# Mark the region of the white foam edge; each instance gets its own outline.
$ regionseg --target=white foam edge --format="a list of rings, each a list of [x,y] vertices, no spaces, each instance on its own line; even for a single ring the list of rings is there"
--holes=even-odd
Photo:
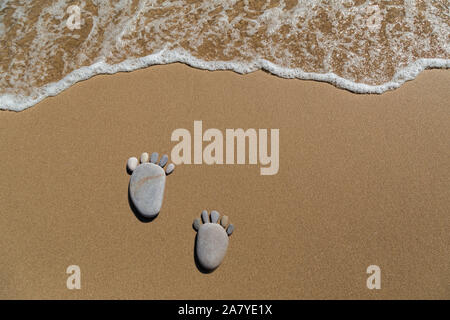
[[[337,87],[356,93],[380,94],[397,88],[407,81],[412,80],[425,69],[440,68],[450,68],[450,59],[441,59],[437,58],[427,59],[419,59],[397,72],[391,81],[380,85],[370,85],[362,83],[357,83],[339,76],[333,73],[319,73],[305,72],[300,69],[293,69],[281,67],[269,61],[262,59],[247,63],[228,61],[205,61],[194,57],[185,50],[178,49],[176,50],[164,50],[144,57],[129,59],[117,64],[111,65],[103,61],[99,61],[89,66],[85,66],[71,72],[59,81],[47,84],[35,90],[32,96],[6,94],[0,95],[0,110],[22,111],[38,103],[47,97],[55,96],[76,83],[100,74],[113,74],[119,72],[128,72],[154,65],[158,65],[179,62],[184,63],[193,67],[212,71],[217,70],[232,70],[241,74],[249,73],[261,69],[283,78],[296,78],[304,80],[312,80],[331,83]]]

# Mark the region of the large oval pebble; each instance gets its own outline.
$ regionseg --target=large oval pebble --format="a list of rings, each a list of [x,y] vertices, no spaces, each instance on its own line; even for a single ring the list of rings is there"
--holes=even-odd
[[[164,170],[159,166],[152,163],[143,163],[138,166],[131,175],[129,188],[130,196],[132,202],[141,215],[148,218],[154,218],[160,211],[163,200],[166,177]]]
[[[197,238],[196,249],[196,253],[198,261],[203,268],[209,271],[216,269],[222,262],[225,256],[227,249],[229,240],[226,232],[223,227],[219,224],[215,223],[207,223],[202,225],[198,231]]]

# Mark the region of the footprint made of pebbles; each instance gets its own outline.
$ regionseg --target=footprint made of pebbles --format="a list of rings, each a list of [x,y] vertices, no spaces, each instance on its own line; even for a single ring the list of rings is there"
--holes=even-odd
[[[149,159],[148,153],[143,153],[140,158],[140,165],[137,158],[133,157],[129,158],[127,162],[127,167],[128,171],[131,175],[129,186],[129,192],[131,200],[133,204],[140,214],[146,218],[154,218],[159,214],[163,201],[166,178],[166,176],[172,173],[175,167],[172,163],[167,166],[165,172],[163,168],[168,162],[168,155],[163,155],[158,163],[158,153],[154,152]]]
[[[216,269],[222,262],[226,254],[230,236],[234,230],[234,226],[228,222],[228,217],[224,215],[221,219],[219,214],[216,210],[211,211],[211,216],[205,209],[201,215],[201,220],[198,218],[194,220],[193,227],[197,232],[195,253],[199,264],[205,271],[210,272]]]

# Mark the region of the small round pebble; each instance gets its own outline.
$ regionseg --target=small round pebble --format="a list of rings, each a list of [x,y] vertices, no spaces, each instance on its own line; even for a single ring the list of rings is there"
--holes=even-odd
[[[193,225],[194,229],[198,231],[199,230],[201,226],[201,222],[200,218],[198,218],[194,220]]]
[[[171,174],[174,170],[175,169],[175,165],[172,163],[170,163],[166,168],[166,173],[167,175]]]
[[[218,223],[220,216],[220,215],[216,210],[212,210],[211,213],[211,222],[214,223]]]
[[[149,154],[145,152],[141,154],[140,161],[141,163],[145,163],[149,161]]]
[[[163,155],[160,160],[159,165],[159,166],[163,167],[167,164],[168,160],[168,156],[167,155]]]
[[[233,232],[234,230],[234,226],[233,224],[229,224],[228,228],[227,229],[227,233],[229,237]]]
[[[153,152],[151,155],[150,162],[156,164],[158,159],[159,154],[157,152]]]
[[[211,222],[209,220],[209,216],[207,210],[203,210],[201,214],[201,216],[203,223],[207,223]]]
[[[221,225],[225,228],[228,226],[229,220],[228,216],[223,216],[221,220]]]
[[[132,157],[128,159],[127,164],[128,170],[132,172],[133,171],[135,170],[138,164],[138,159],[136,157]]]

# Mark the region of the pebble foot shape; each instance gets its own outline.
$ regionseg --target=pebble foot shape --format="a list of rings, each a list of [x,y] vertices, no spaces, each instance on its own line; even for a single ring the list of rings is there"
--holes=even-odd
[[[166,180],[166,176],[172,173],[175,167],[173,164],[169,164],[164,171],[164,167],[168,160],[167,155],[163,155],[160,162],[157,164],[158,153],[154,152],[150,157],[147,153],[143,153],[140,158],[140,164],[135,156],[127,160],[127,169],[131,174],[129,186],[129,192],[132,203],[140,214],[146,218],[153,218],[157,216],[161,209],[163,201]]]
[[[211,272],[217,268],[223,261],[227,251],[229,241],[229,237],[235,228],[232,224],[228,224],[228,217],[224,216],[220,220],[220,214],[216,211],[212,211],[210,216],[205,209],[201,215],[202,219],[198,218],[194,220],[193,226],[197,233],[195,252],[198,262],[201,268],[208,272]]]

